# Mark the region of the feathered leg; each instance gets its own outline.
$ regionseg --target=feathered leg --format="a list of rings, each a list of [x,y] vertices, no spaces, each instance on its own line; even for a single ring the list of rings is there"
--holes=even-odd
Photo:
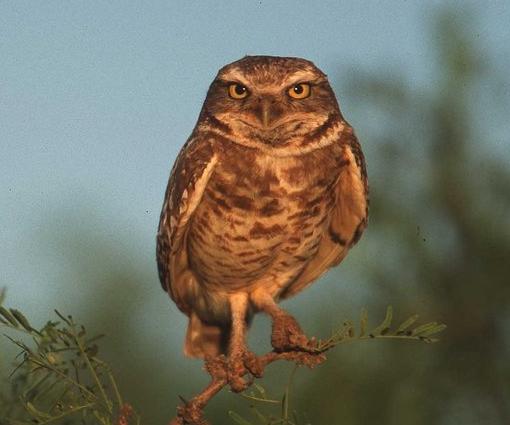
[[[248,295],[244,293],[232,295],[229,300],[230,302],[232,323],[228,357],[228,378],[231,388],[235,392],[240,392],[247,388],[248,384],[242,377],[248,372],[255,376],[259,377],[262,373],[262,369],[257,360],[256,356],[251,352],[247,348],[245,340],[247,324],[246,318],[248,307]]]

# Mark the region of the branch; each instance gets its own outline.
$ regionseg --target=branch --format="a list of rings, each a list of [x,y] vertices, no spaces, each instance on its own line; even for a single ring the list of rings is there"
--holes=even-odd
[[[417,314],[402,322],[393,332],[391,328],[393,316],[392,306],[388,306],[383,322],[371,331],[367,333],[368,315],[366,310],[362,310],[358,333],[351,321],[346,321],[341,328],[324,341],[319,341],[316,348],[305,351],[271,351],[255,358],[257,365],[258,372],[256,377],[261,377],[265,369],[269,364],[281,360],[289,361],[301,366],[312,368],[326,361],[326,352],[340,344],[355,341],[378,339],[392,339],[420,341],[430,343],[438,341],[433,336],[444,330],[446,325],[435,322],[428,323],[412,328],[418,318]],[[204,416],[203,412],[209,401],[229,383],[227,368],[227,358],[222,355],[214,358],[207,358],[205,362],[205,369],[211,377],[210,383],[199,393],[189,401],[182,399],[183,404],[177,408],[177,416],[171,421],[169,425],[210,425]],[[249,385],[253,385],[255,376],[251,376]]]

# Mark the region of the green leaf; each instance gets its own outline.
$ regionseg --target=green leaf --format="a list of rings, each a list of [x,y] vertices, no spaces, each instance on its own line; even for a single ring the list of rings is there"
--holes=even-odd
[[[348,321],[344,322],[342,331],[341,336],[342,339],[350,339],[355,337],[355,329],[354,325],[352,321]]]
[[[360,332],[359,336],[361,337],[365,336],[367,330],[368,322],[368,312],[364,307],[361,311],[360,326]]]
[[[0,315],[4,317],[11,325],[17,328],[19,325],[14,316],[5,308],[1,306],[0,307]]]
[[[430,330],[435,328],[437,325],[437,323],[435,322],[431,322],[419,326],[415,328],[411,331],[411,335],[414,336],[421,336],[421,334],[425,333]]]
[[[34,418],[47,420],[52,418],[52,416],[38,409],[31,403],[27,401],[24,404],[27,410]]]
[[[412,336],[428,337],[432,335],[436,334],[442,331],[446,328],[446,325],[437,323],[436,322],[432,322],[418,327],[412,331]]]
[[[289,398],[289,392],[288,394],[289,389],[288,385],[283,395],[281,403],[282,409],[281,413],[282,419],[288,419]]]
[[[399,335],[404,333],[408,328],[418,320],[419,316],[420,315],[414,314],[416,315],[411,316],[400,325],[399,326],[396,331],[395,334]]]
[[[435,328],[428,331],[426,335],[422,335],[428,337],[428,336],[436,334],[441,332],[447,328],[447,325],[445,324],[438,324]]]
[[[54,311],[60,319],[62,319],[67,325],[71,326],[72,324],[72,317],[70,316],[67,317],[69,318],[64,317],[59,311],[55,309]]]
[[[371,336],[382,335],[386,334],[389,331],[391,324],[393,316],[393,311],[392,306],[388,306],[386,312],[386,314],[385,318],[382,323],[378,326],[371,332]]]
[[[255,382],[253,384],[254,389],[259,393],[260,397],[260,398],[267,399],[268,399],[267,394],[264,388],[264,387],[259,384]]]
[[[10,311],[17,321],[22,325],[24,329],[32,333],[33,329],[24,315],[19,311],[15,309],[10,309]]]

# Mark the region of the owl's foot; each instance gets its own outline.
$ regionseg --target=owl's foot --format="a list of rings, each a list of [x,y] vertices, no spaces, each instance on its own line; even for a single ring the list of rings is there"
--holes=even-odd
[[[256,355],[248,350],[243,350],[239,352],[231,354],[227,361],[227,379],[232,391],[235,392],[241,392],[250,386],[254,379],[247,380],[243,377],[248,373],[255,377],[259,378],[262,377],[263,367]]]
[[[290,315],[286,313],[281,313],[273,317],[273,322],[271,339],[271,343],[275,351],[277,352],[300,351],[310,353],[317,353],[317,342],[314,338],[308,339],[296,320]]]

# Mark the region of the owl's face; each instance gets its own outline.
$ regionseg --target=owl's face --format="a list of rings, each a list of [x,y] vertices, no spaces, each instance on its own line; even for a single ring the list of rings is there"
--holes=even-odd
[[[203,114],[217,120],[239,138],[244,138],[256,143],[275,146],[282,146],[299,136],[303,136],[320,128],[333,116],[340,117],[337,101],[325,75],[312,63],[304,59],[266,56],[248,56],[222,68],[210,87],[203,108]]]

